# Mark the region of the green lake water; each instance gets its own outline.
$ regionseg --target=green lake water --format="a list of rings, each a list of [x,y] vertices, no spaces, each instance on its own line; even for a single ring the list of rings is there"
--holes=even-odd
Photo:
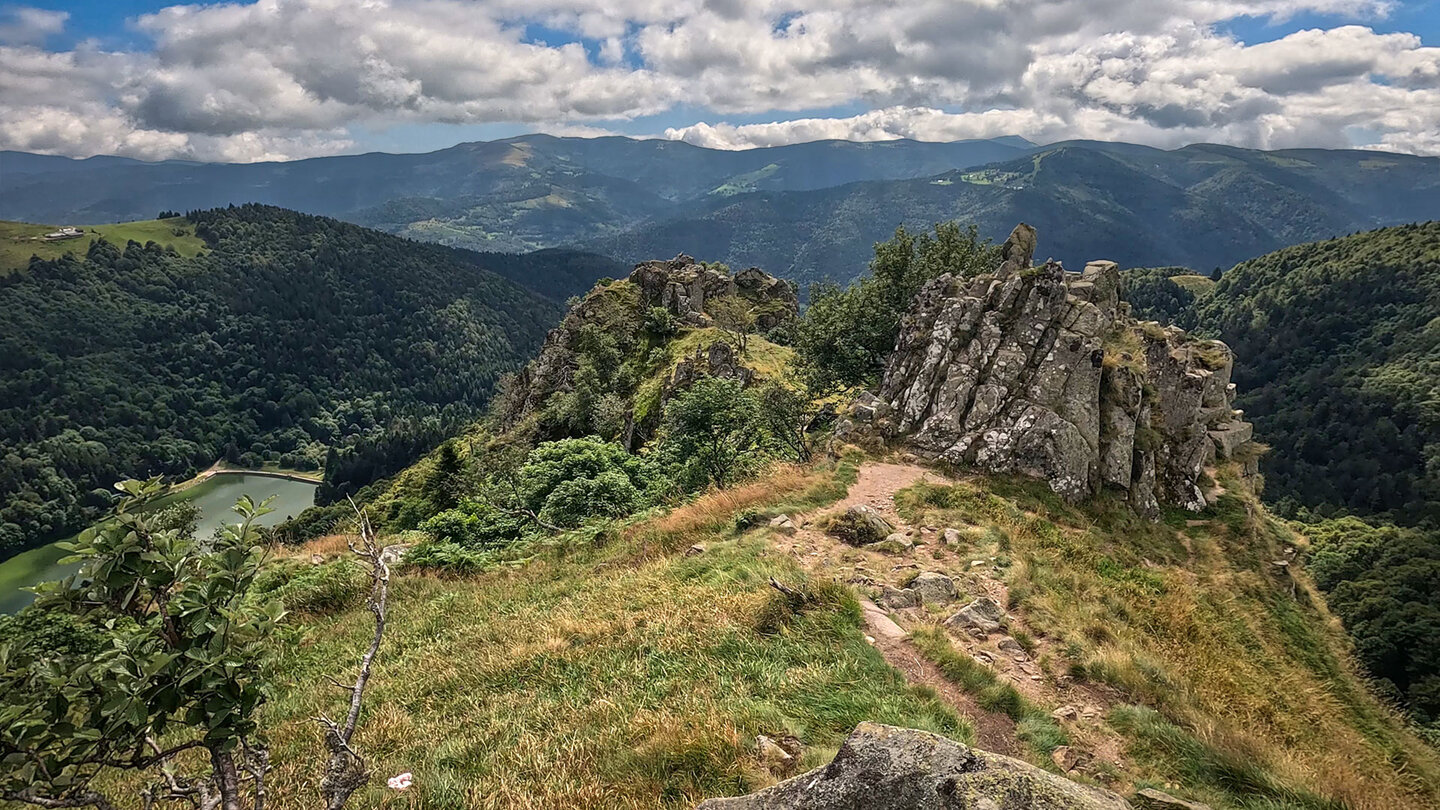
[[[193,487],[161,498],[156,504],[163,506],[181,501],[191,501],[199,508],[198,535],[208,537],[221,525],[239,521],[231,509],[240,495],[249,495],[257,501],[274,496],[270,505],[275,511],[257,520],[262,525],[273,525],[297,514],[314,503],[316,484],[311,482],[241,473],[219,473]],[[69,553],[52,544],[22,553],[0,563],[0,613],[12,614],[33,601],[33,595],[21,589],[41,582],[63,578],[78,568],[76,564],[61,565],[58,561]]]

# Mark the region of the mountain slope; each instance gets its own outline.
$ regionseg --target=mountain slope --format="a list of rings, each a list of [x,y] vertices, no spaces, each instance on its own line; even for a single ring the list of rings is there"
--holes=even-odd
[[[426,154],[366,154],[277,163],[231,165],[172,161],[150,164],[115,157],[81,161],[11,152],[0,153],[0,218],[81,223],[145,218],[162,209],[185,210],[237,203],[260,202],[332,216],[403,235],[470,248],[511,251],[568,244],[628,227],[645,218],[664,215],[674,202],[765,189],[813,189],[862,180],[919,177],[1008,158],[1027,152],[1026,146],[998,141],[856,143],[828,141],[745,151],[710,150],[675,141],[617,138],[581,139],[533,135],[492,142],[469,143]]]
[[[846,280],[857,276],[874,243],[888,238],[898,224],[916,228],[952,219],[977,223],[985,237],[1002,240],[1016,221],[1027,221],[1046,233],[1047,251],[1073,269],[1100,256],[1127,266],[1185,265],[1207,271],[1292,244],[1440,214],[1440,159],[1357,151],[1295,150],[1264,152],[1203,144],[1170,151],[1125,144],[1074,142],[1049,146],[1032,155],[970,171],[955,171],[924,179],[863,182],[823,190],[758,193],[697,202],[625,232],[586,243],[620,259],[672,254],[686,246],[708,257],[738,265],[757,264],[804,283],[821,279]]]
[[[532,354],[559,313],[558,305],[490,272],[487,257],[407,241],[331,220],[259,205],[194,213],[187,224],[206,242],[201,256],[183,257],[154,243],[119,245],[96,240],[83,255],[38,262],[0,279],[0,305],[8,324],[0,338],[0,553],[6,554],[79,526],[109,504],[108,488],[117,479],[163,473],[185,477],[223,457],[235,462],[315,469],[339,448],[353,478],[394,471],[477,415],[499,377]],[[541,272],[543,257],[513,261],[512,272]]]
[[[1263,462],[1269,498],[1321,510],[1322,515],[1339,508],[1362,514],[1380,514],[1407,523],[1440,521],[1440,221],[1385,229],[1281,250],[1235,266],[1210,292],[1195,299],[1194,312],[1180,315],[1232,345],[1238,357],[1234,375],[1242,393],[1237,402],[1255,421],[1257,437],[1278,449]]]

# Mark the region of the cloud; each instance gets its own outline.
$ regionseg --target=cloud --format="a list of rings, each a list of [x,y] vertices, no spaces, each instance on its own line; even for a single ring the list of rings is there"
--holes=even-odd
[[[1279,22],[1307,12],[1363,21],[1387,15],[1392,4],[1373,0],[883,0],[449,0],[261,0],[172,6],[134,21],[152,47],[112,54],[87,43],[57,54],[43,49],[44,38],[64,28],[64,13],[12,9],[0,43],[0,147],[79,155],[107,152],[143,156],[257,161],[354,149],[349,130],[419,123],[510,123],[548,132],[634,131],[652,116],[696,109],[707,122],[667,129],[663,136],[728,149],[826,138],[939,140],[1017,134],[1037,140],[1110,137],[1169,147],[1203,139],[1257,147],[1373,145],[1440,153],[1440,50],[1407,33],[1380,34],[1361,24],[1295,31],[1271,43],[1246,44],[1225,33],[1223,24],[1245,16]],[[817,117],[812,111],[840,107],[871,109],[849,117]],[[570,34],[571,42],[533,36],[535,25]],[[774,117],[772,123],[731,125],[726,118]]]
[[[42,9],[30,7],[15,7],[0,7],[0,44],[9,44],[13,45],[42,43],[49,37],[61,33],[70,16],[69,12]]]

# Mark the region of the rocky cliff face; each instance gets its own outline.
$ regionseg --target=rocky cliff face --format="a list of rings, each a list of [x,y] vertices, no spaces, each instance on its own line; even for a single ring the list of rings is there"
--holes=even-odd
[[[1201,486],[1205,468],[1218,457],[1231,457],[1251,440],[1251,428],[1231,406],[1236,388],[1229,382],[1234,356],[1222,342],[1194,339],[1182,330],[1134,320],[1120,297],[1120,277],[1115,262],[1092,261],[1081,274],[1066,272],[1057,262],[1031,266],[1037,233],[1021,223],[1006,242],[998,271],[968,279],[945,275],[923,287],[905,318],[876,401],[861,404],[860,409],[885,436],[902,441],[928,457],[999,473],[1014,473],[1045,479],[1060,495],[1076,501],[1109,486],[1124,492],[1139,512],[1154,515],[1161,501],[1197,511],[1207,504]]]

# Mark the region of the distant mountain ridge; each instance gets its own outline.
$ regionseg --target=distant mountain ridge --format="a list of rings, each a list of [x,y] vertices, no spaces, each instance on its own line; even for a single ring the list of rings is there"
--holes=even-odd
[[[466,143],[427,154],[368,154],[318,158],[284,163],[210,164],[176,161],[153,163],[106,157],[78,160],[0,151],[0,219],[85,223],[148,219],[161,209],[192,210],[254,201],[330,216],[402,235],[473,249],[511,251],[567,245],[628,228],[650,218],[662,216],[680,201],[766,190],[809,190],[858,181],[917,177],[1013,158],[1031,148],[1021,139],[935,143],[904,140],[868,143],[825,141],[746,151],[707,150],[684,142],[613,137],[588,139],[531,135],[489,142]]]
[[[1014,222],[1024,220],[1045,232],[1052,257],[1075,269],[1098,257],[1117,261],[1122,267],[1183,265],[1209,272],[1287,246],[1440,215],[1440,159],[1363,151],[1297,150],[1266,152],[1202,144],[1169,151],[1126,144],[1068,142],[1045,147],[1009,161],[917,179],[862,182],[814,191],[764,192],[692,203],[666,219],[645,223],[623,234],[592,240],[586,246],[623,260],[673,253],[681,243],[694,253],[739,266],[755,264],[803,283],[825,279],[845,280],[857,274],[874,243],[888,238],[898,224],[916,228],[951,219],[977,223],[982,234],[1000,241]]]
[[[110,156],[78,160],[0,151],[0,219],[76,224],[150,218],[161,209],[190,210],[255,201],[330,216],[407,237],[475,250],[509,252],[578,245],[629,263],[684,253],[741,267],[754,265],[801,282],[853,279],[864,267],[874,246],[902,224],[918,229],[950,218],[976,223],[986,237],[1002,240],[1016,220],[1043,229],[1053,256],[1072,268],[1102,256],[1128,267],[1182,264],[1206,273],[1286,246],[1440,216],[1440,158],[1357,150],[1296,149],[1268,152],[1205,143],[1169,150],[1123,143],[1068,141],[1041,147],[1015,137],[941,143],[904,140],[873,142],[826,141],[735,151],[708,149],[677,141],[528,135],[417,154],[374,153],[259,164],[148,163]]]

